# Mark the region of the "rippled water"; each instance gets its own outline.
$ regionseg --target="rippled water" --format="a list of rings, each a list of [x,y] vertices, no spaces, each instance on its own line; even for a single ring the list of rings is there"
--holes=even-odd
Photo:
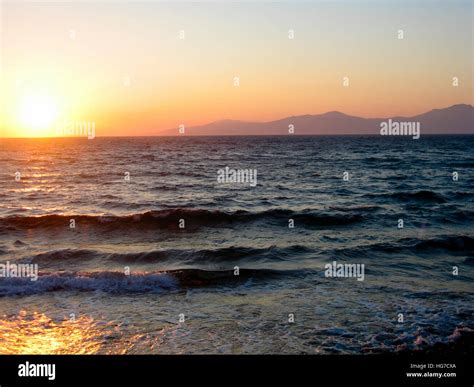
[[[474,198],[474,136],[426,136],[417,141],[406,138],[368,137],[296,137],[130,138],[0,140],[0,263],[36,263],[40,271],[37,282],[27,278],[0,278],[0,307],[3,331],[21,333],[0,336],[0,348],[9,353],[360,353],[421,347],[455,339],[459,330],[473,328]],[[257,187],[217,183],[217,170],[225,167],[257,169]],[[365,264],[365,279],[324,277],[324,265],[332,262]],[[51,345],[50,333],[68,331],[78,340]],[[34,342],[23,340],[26,334],[38,338]],[[398,219],[404,219],[404,229],[398,229]],[[295,314],[295,323],[289,323],[288,314]],[[343,172],[349,172],[349,181],[343,181]],[[185,219],[185,229],[179,227],[179,219]],[[295,228],[288,228],[289,218],[294,220]],[[398,322],[398,313],[404,314],[404,323]],[[459,275],[453,275],[453,266],[459,267]],[[233,275],[237,265],[241,275]],[[460,178],[453,182],[453,172]]]

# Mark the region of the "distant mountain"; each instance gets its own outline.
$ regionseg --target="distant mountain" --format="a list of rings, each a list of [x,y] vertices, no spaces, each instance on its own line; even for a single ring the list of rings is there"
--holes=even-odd
[[[435,109],[419,115],[407,117],[365,118],[347,115],[336,111],[315,115],[307,115],[293,116],[269,122],[250,122],[231,120],[222,120],[203,125],[186,128],[186,135],[279,135],[288,134],[289,125],[293,125],[296,135],[331,135],[354,134],[380,134],[380,123],[390,118],[394,121],[420,122],[421,134],[454,134],[469,133],[474,134],[474,107],[465,103],[441,109]],[[166,135],[178,135],[178,128],[168,130],[159,134]]]

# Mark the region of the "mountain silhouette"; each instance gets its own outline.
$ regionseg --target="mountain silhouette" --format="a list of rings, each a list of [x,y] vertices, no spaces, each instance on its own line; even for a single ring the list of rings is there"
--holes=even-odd
[[[445,108],[432,110],[428,112],[410,117],[396,116],[381,118],[366,118],[348,115],[337,111],[314,115],[305,115],[293,116],[267,122],[251,122],[232,120],[220,120],[208,124],[186,128],[185,135],[284,135],[288,134],[289,125],[293,125],[295,135],[333,135],[368,134],[380,134],[380,123],[389,119],[396,121],[420,122],[421,134],[474,134],[474,107],[467,104],[458,104]],[[178,128],[165,131],[162,135],[178,135]]]

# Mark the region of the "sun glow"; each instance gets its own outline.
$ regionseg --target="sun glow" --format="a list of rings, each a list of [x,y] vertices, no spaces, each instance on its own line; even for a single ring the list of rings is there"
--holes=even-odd
[[[23,127],[31,132],[31,133],[39,136],[48,134],[44,132],[51,130],[58,116],[58,111],[56,101],[51,96],[42,94],[28,94],[20,101],[18,116],[19,114],[19,121]]]
[[[92,318],[83,316],[75,320],[65,319],[62,321],[54,321],[44,314],[40,313],[27,314],[25,311],[21,311],[19,315],[4,319],[0,319],[0,328],[2,331],[2,337],[0,337],[0,354],[93,354],[98,352],[101,348],[103,340],[100,339],[107,334],[110,334],[111,328],[107,326],[101,330],[98,324]]]

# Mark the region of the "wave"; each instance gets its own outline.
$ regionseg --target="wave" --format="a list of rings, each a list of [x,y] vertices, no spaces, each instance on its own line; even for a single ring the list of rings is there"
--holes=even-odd
[[[450,163],[450,167],[455,168],[474,168],[474,161],[463,161],[465,162],[460,162]]]
[[[415,244],[415,249],[421,251],[442,250],[453,252],[474,252],[474,238],[467,236],[443,236],[445,237],[440,237],[422,241]]]
[[[405,160],[398,157],[379,157],[371,156],[363,159],[364,162],[375,163],[400,163],[404,161]]]
[[[108,254],[107,260],[129,263],[136,262],[145,262],[149,263],[163,261],[172,261],[185,262],[189,264],[217,263],[221,262],[247,260],[253,263],[261,261],[276,261],[297,256],[302,253],[307,253],[312,252],[312,249],[298,245],[281,248],[274,246],[263,248],[259,248],[235,246],[213,249],[173,249],[134,253],[118,253]]]
[[[343,255],[347,257],[357,257],[366,256],[371,253],[384,253],[388,254],[405,253],[425,253],[437,251],[454,252],[469,254],[474,252],[474,238],[468,236],[456,235],[444,236],[423,240],[415,238],[406,238],[393,242],[379,243],[348,248],[338,249],[334,250],[334,254],[339,255]]]
[[[467,258],[462,262],[465,264],[470,266],[474,266],[474,259],[473,257],[469,257]]]
[[[474,193],[473,192],[459,191],[455,191],[450,194],[451,197],[452,195],[455,199],[459,199],[472,198],[474,197]]]
[[[332,210],[344,212],[356,211],[357,212],[370,213],[379,211],[383,209],[383,207],[375,205],[360,205],[358,206],[349,206],[345,207],[339,206],[330,206],[329,208]]]
[[[9,230],[18,230],[39,228],[68,227],[70,220],[74,219],[77,225],[88,225],[103,228],[115,229],[140,227],[155,228],[178,228],[179,219],[186,219],[186,229],[202,226],[209,226],[260,221],[278,221],[286,225],[289,218],[308,226],[342,226],[362,222],[364,218],[363,214],[343,212],[339,213],[329,212],[316,212],[309,210],[295,211],[287,209],[274,209],[258,212],[253,212],[242,210],[231,212],[216,210],[185,208],[176,208],[151,211],[121,216],[109,215],[55,215],[57,214],[38,216],[11,216],[0,218],[0,227]]]
[[[142,273],[126,275],[121,272],[96,272],[68,273],[64,272],[58,273],[41,273],[35,282],[29,278],[3,278],[0,282],[0,296],[20,296],[62,291],[70,291],[89,292],[100,291],[113,294],[142,293],[158,293],[182,290],[188,288],[223,285],[228,284],[241,284],[253,279],[269,279],[298,274],[300,271],[282,271],[266,269],[247,269],[241,268],[239,275],[235,275],[233,270],[215,271],[209,271],[197,269],[182,269],[169,271]]]
[[[293,246],[281,247],[272,246],[261,248],[234,246],[212,249],[168,249],[126,253],[112,253],[83,249],[63,249],[44,252],[22,260],[24,262],[42,264],[64,262],[77,260],[82,261],[88,261],[93,259],[124,263],[152,263],[170,261],[190,264],[217,263],[221,262],[247,260],[252,263],[270,261],[276,261],[293,258],[305,253],[312,253],[313,249],[300,245],[291,245]]]
[[[366,197],[373,198],[390,199],[400,201],[411,201],[422,202],[437,203],[439,204],[447,202],[447,198],[441,194],[428,190],[421,190],[414,192],[401,192],[389,193],[367,194],[363,196]]]
[[[22,259],[22,263],[28,261],[28,263],[38,263],[36,264],[45,263],[64,262],[77,260],[84,261],[88,261],[94,259],[100,258],[103,254],[95,250],[81,249],[60,249],[46,252],[35,255],[32,258]]]
[[[122,273],[114,272],[97,272],[95,273],[64,273],[46,274],[40,275],[35,282],[30,278],[3,278],[0,282],[0,296],[25,295],[39,294],[43,293],[61,291],[101,291],[113,293],[138,292],[145,292],[150,291],[157,292],[176,288],[177,284],[172,276],[165,274],[132,275],[128,276]]]
[[[282,247],[273,246],[263,247],[233,246],[209,249],[166,249],[132,252],[113,252],[85,249],[62,249],[49,251],[20,259],[21,263],[34,263],[44,265],[55,264],[88,262],[95,260],[103,264],[108,262],[124,264],[140,263],[145,264],[163,263],[170,264],[201,265],[233,262],[250,263],[272,263],[284,261],[297,261],[302,255],[315,256],[326,254],[337,257],[357,258],[364,257],[379,253],[388,254],[406,253],[413,254],[422,254],[436,252],[460,253],[469,256],[474,253],[474,238],[464,235],[448,235],[424,240],[417,238],[406,238],[382,243],[366,244],[345,248],[339,248],[323,250],[317,250],[311,247],[303,245],[293,245]]]
[[[465,222],[470,222],[474,221],[474,211],[464,209],[462,210],[458,210],[452,211],[446,214],[447,215],[440,214],[439,216],[443,221],[452,223]]]

